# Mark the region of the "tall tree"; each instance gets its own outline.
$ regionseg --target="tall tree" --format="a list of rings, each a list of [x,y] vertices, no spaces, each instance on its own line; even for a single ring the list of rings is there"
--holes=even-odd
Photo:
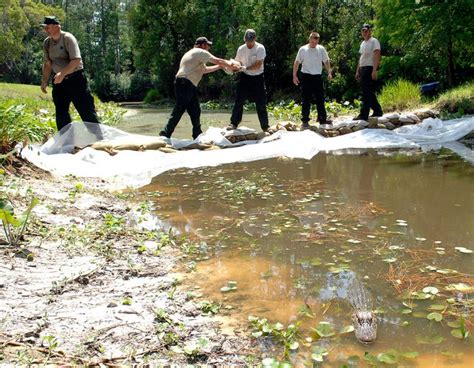
[[[445,81],[449,87],[455,84],[462,70],[470,67],[474,58],[474,28],[472,24],[474,17],[474,2],[470,0],[452,0],[448,1],[434,0],[404,0],[400,1],[382,0],[376,0],[376,8],[379,27],[381,31],[381,39],[391,45],[395,60],[402,64],[401,72],[407,74],[418,81],[422,81],[426,78],[438,78]]]

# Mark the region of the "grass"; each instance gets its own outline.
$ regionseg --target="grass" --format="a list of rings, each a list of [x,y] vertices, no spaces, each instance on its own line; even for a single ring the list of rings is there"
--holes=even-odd
[[[0,83],[0,98],[12,99],[27,98],[31,98],[35,100],[43,100],[52,101],[51,88],[48,88],[48,92],[49,93],[45,94],[40,90],[40,86],[36,85],[17,84],[7,83]]]
[[[447,91],[440,95],[436,103],[436,107],[442,112],[447,113],[456,114],[461,116],[465,114],[474,114],[474,80],[467,83]]]
[[[421,93],[418,85],[402,79],[395,80],[397,81],[386,83],[378,97],[378,99],[382,107],[385,112],[397,111],[419,107],[421,104]]]
[[[18,142],[34,143],[43,141],[55,132],[55,109],[51,94],[51,87],[49,87],[47,94],[42,93],[39,85],[12,84],[8,83],[0,83],[0,155],[5,154],[12,151]],[[99,118],[104,124],[111,125],[117,125],[121,120],[125,110],[120,108],[114,103],[102,103],[99,99],[95,97],[95,104],[98,111]],[[74,122],[81,120],[77,112],[71,105],[71,116]]]

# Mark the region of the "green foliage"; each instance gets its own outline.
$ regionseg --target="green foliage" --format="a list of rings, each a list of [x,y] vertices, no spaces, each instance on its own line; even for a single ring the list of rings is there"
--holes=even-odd
[[[143,102],[147,104],[152,104],[158,102],[162,97],[160,93],[157,89],[150,89],[146,94],[145,98],[144,98]]]
[[[256,338],[265,337],[270,337],[274,339],[284,347],[284,356],[286,359],[289,355],[290,351],[294,351],[299,348],[299,344],[296,339],[299,335],[299,327],[301,322],[299,321],[295,324],[289,324],[286,329],[282,324],[278,322],[274,324],[269,323],[266,318],[259,319],[258,317],[250,316],[248,318],[253,330],[251,335]]]
[[[375,5],[377,16],[377,30],[383,48],[388,46],[390,54],[394,60],[390,65],[396,67],[397,76],[421,82],[437,80],[444,81],[450,86],[465,72],[472,69],[472,61],[474,57],[474,49],[471,42],[474,37],[474,30],[472,26],[472,20],[474,16],[474,3],[469,0],[445,1],[434,1],[430,0],[408,1],[376,0]],[[390,75],[392,71],[384,66],[385,58],[382,58],[382,76]]]
[[[17,210],[14,204],[2,190],[0,193],[0,220],[1,220],[5,236],[7,241],[10,246],[18,246],[22,238],[30,217],[32,209],[39,203],[38,199],[34,197],[30,198],[28,208],[19,215],[16,214]],[[3,187],[3,183],[1,183]]]
[[[14,104],[13,100],[0,102],[0,153],[5,153],[11,151],[17,143],[24,142],[32,143],[39,142],[46,136],[52,133],[52,128],[47,119],[45,120],[39,115],[27,110],[27,106],[24,104]]]
[[[378,99],[383,108],[386,112],[398,110],[402,110],[417,107],[421,102],[421,93],[418,85],[402,79],[397,79],[396,81],[390,82],[385,85],[378,97]]]
[[[300,122],[302,106],[293,100],[289,101],[290,102],[282,101],[275,103],[270,103],[268,106],[268,112],[274,117],[279,120],[289,120],[295,122]],[[325,102],[326,112],[334,117],[345,115],[354,114],[359,106],[359,102],[357,99],[352,105],[347,101],[340,103],[336,101]],[[314,105],[309,116],[316,121],[317,115],[317,111]]]
[[[474,80],[465,84],[441,94],[436,102],[436,107],[440,110],[442,114],[456,114],[457,116],[461,116],[465,114],[474,114]]]

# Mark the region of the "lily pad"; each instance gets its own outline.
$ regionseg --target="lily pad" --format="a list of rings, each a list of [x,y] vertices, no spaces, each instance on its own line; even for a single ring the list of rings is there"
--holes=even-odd
[[[329,337],[335,335],[335,333],[334,329],[329,322],[321,322],[312,330],[314,331],[321,337]]]
[[[429,286],[424,288],[421,290],[425,293],[435,295],[439,293],[439,290],[435,287]]]
[[[405,352],[401,354],[402,356],[403,357],[409,359],[413,359],[418,357],[419,355],[419,353],[415,351],[411,351],[409,352]]]
[[[454,249],[461,253],[468,254],[470,254],[474,252],[470,249],[468,249],[464,247],[455,247]]]
[[[442,314],[441,314],[437,312],[432,312],[427,315],[427,319],[429,320],[433,320],[437,322],[441,321],[443,318]]]
[[[237,290],[237,282],[235,281],[228,281],[226,286],[223,287],[219,290],[224,293],[225,293]]]
[[[349,333],[354,331],[354,327],[351,325],[350,325],[343,327],[339,332],[339,334],[344,334]]]
[[[323,362],[324,358],[324,356],[328,356],[328,352],[326,348],[319,346],[315,346],[314,348],[313,346],[313,351],[311,355],[311,359],[316,362]]]
[[[295,341],[291,343],[289,347],[291,351],[292,349],[293,351],[298,349],[299,347],[299,343],[296,341]]]
[[[474,292],[474,286],[468,285],[464,283],[459,283],[455,284],[450,284],[444,288],[447,290],[450,291],[458,291],[467,293]]]
[[[434,345],[435,345],[439,344],[445,340],[444,337],[443,337],[439,335],[433,335],[429,336],[418,336],[416,337],[416,341],[421,344]]]
[[[397,356],[395,354],[391,353],[381,353],[377,355],[377,360],[384,363],[391,364],[396,364],[398,360]]]
[[[460,329],[453,329],[455,330],[451,330],[451,335],[456,338],[461,339],[466,339],[469,335],[470,334],[469,331],[464,331]]]
[[[446,306],[445,305],[437,304],[433,304],[428,307],[428,310],[432,310],[437,311],[445,310]]]

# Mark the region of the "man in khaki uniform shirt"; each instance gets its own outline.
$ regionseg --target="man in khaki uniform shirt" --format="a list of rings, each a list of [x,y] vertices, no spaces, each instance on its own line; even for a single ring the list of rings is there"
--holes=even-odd
[[[237,68],[229,61],[215,57],[208,51],[213,43],[205,37],[200,37],[196,39],[194,47],[184,54],[180,62],[180,66],[175,78],[175,86],[176,104],[172,112],[167,124],[159,134],[168,138],[170,138],[185,111],[189,114],[193,126],[192,135],[194,140],[202,133],[200,121],[200,115],[201,111],[199,103],[198,92],[197,87],[204,74],[214,72],[224,67],[235,70]],[[205,66],[209,62],[215,64],[214,66]]]
[[[51,73],[53,73],[53,86],[52,95],[56,110],[56,119],[57,129],[60,130],[71,122],[71,118],[69,112],[70,103],[73,103],[84,122],[99,123],[94,104],[94,99],[90,92],[85,75],[83,73],[83,65],[79,47],[76,38],[70,33],[61,30],[61,25],[55,16],[46,16],[42,25],[48,36],[43,42],[44,57],[43,70],[41,86],[41,90],[45,93]]]

